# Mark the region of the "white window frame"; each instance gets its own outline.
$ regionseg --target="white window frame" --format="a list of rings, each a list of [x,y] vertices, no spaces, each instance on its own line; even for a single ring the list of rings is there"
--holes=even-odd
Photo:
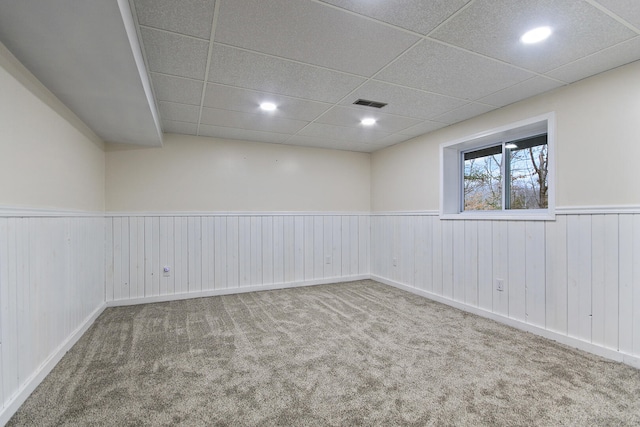
[[[512,220],[555,220],[555,112],[545,114],[485,131],[449,142],[440,145],[440,219],[479,219]],[[503,209],[492,211],[464,211],[462,202],[464,183],[462,160],[463,153],[491,146],[503,144],[509,141],[535,136],[543,133],[547,133],[548,167],[547,181],[548,185],[548,209],[521,209],[505,210],[503,201]]]

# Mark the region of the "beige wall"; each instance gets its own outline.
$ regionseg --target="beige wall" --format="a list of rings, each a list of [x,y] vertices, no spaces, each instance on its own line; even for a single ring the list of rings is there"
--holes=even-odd
[[[104,191],[105,156],[99,140],[76,118],[49,92],[0,44],[0,207],[38,208],[93,211],[104,211]]]
[[[230,140],[224,140],[167,134],[162,148],[108,150],[106,164],[107,210],[120,212],[193,211],[213,212],[266,211],[370,211],[370,154]]]
[[[640,176],[638,172],[640,155],[640,62],[636,62],[539,96],[529,99],[377,152],[372,155],[372,211],[439,210],[439,144],[451,141],[555,110],[557,135],[556,146],[556,203],[556,207],[583,206],[603,206],[640,205]]]

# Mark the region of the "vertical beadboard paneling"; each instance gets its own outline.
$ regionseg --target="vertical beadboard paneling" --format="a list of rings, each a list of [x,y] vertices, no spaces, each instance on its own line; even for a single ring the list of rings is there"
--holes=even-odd
[[[262,281],[263,277],[262,272],[263,274],[262,243],[262,221],[260,217],[256,216],[251,217],[251,258],[250,269],[251,273],[250,278],[250,284],[254,286],[259,285]]]
[[[415,223],[416,225],[415,217],[411,216],[403,216],[401,219],[400,232],[401,234],[399,243],[401,241],[400,260],[401,270],[400,275],[402,283],[406,283],[410,286],[415,286]]]
[[[18,336],[17,277],[17,235],[16,225],[19,219],[13,218],[8,218],[7,223],[7,237],[8,247],[5,267],[7,271],[8,279],[3,285],[3,290],[2,295],[7,297],[2,299],[6,302],[7,306],[3,305],[3,338],[2,342],[3,356],[3,377],[4,395],[7,400],[17,391],[19,382],[18,379],[18,343]]]
[[[507,227],[508,239],[508,255],[506,259],[508,260],[508,280],[507,284],[509,296],[508,309],[509,317],[521,321],[526,321],[526,253],[525,222],[521,221],[513,221],[508,223]]]
[[[294,217],[294,282],[301,282],[305,279],[306,263],[305,252],[307,235],[305,233],[305,224],[306,220],[305,217],[299,216]]]
[[[120,280],[120,295],[122,299],[130,298],[130,259],[130,245],[129,222],[129,218],[123,218],[121,228],[122,237],[121,238],[121,258],[120,265],[122,270]]]
[[[105,227],[105,219],[79,216],[65,217],[61,215],[45,217],[0,217],[0,389],[1,407],[7,408],[35,387],[34,381],[54,366],[51,361],[64,353],[60,351],[87,322],[91,316],[104,304],[106,287],[110,280],[107,267],[113,258],[113,252],[106,254],[105,241],[113,232],[113,226]]]
[[[426,289],[429,287],[427,283],[431,276],[431,265],[430,267],[431,259],[430,253],[427,255],[428,248],[430,247],[430,229],[427,231],[427,226],[426,217],[414,217],[415,225],[415,236],[413,244],[414,261],[413,278],[415,287],[419,289]]]
[[[340,222],[341,244],[341,274],[348,275],[352,274],[351,271],[351,247],[352,249],[351,240],[351,224],[349,216],[342,216],[338,218]]]
[[[604,223],[604,233],[605,237],[604,244],[604,295],[599,323],[603,324],[602,343],[605,347],[616,350],[618,349],[618,320],[619,315],[618,292],[619,275],[618,264],[619,254],[618,215],[606,215]]]
[[[577,215],[568,217],[567,232],[567,242],[568,256],[567,260],[568,282],[568,335],[583,340],[591,341],[591,267],[591,220],[591,215]]]
[[[296,247],[295,220],[294,216],[285,216],[283,219],[283,263],[284,275],[283,282],[291,282],[295,281],[295,251]]]
[[[104,237],[107,244],[107,268],[112,271],[113,280],[106,280],[107,301],[121,301],[232,289],[240,287],[262,287],[303,284],[307,282],[319,283],[323,280],[369,276],[370,220],[368,215],[296,215],[240,214],[233,215],[171,216],[117,216],[106,219],[107,226]],[[162,272],[165,265],[171,269],[169,275]],[[127,288],[116,283],[129,284]]]
[[[331,217],[323,217],[323,257],[324,261],[323,272],[323,277],[326,278],[333,276],[333,263],[339,262],[333,258],[333,235],[332,228],[333,226]]]
[[[228,288],[227,249],[228,236],[227,231],[227,217],[216,217],[214,220],[214,234],[215,238],[214,257],[214,289],[224,289]]]
[[[117,300],[121,299],[122,282],[121,278],[122,272],[122,218],[113,218],[113,294],[113,299]]]
[[[632,291],[633,297],[632,331],[633,337],[633,345],[632,354],[640,355],[640,215],[635,215],[633,219],[633,226],[632,230],[633,240],[633,257],[632,261],[633,267],[633,287]]]
[[[566,335],[568,328],[567,300],[568,296],[567,282],[567,216],[558,216],[555,221],[545,223],[546,233],[545,249],[546,251],[546,286],[545,299],[546,327],[551,331]]]
[[[114,297],[113,293],[114,279],[114,255],[113,228],[114,218],[106,218],[105,221],[105,301],[112,301]]]
[[[370,215],[360,215],[358,218],[358,222],[359,256],[359,275],[366,275],[370,274],[371,269],[370,260],[371,241],[370,220]]]
[[[464,303],[475,307],[478,306],[478,221],[466,221],[464,229],[464,264],[462,270],[464,274],[463,286],[464,292]]]
[[[464,223],[462,227],[454,226],[453,229],[453,239],[452,248],[453,252],[452,265],[452,270],[453,290],[452,299],[455,301],[464,302],[465,286],[464,280],[465,278],[465,272],[470,269],[465,268],[465,227],[466,223]]]
[[[339,277],[343,276],[342,249],[344,244],[342,230],[342,216],[334,216],[332,217],[326,217],[331,223],[332,238],[331,251],[331,257],[332,267],[331,277]]]
[[[633,240],[633,224],[634,216],[630,214],[624,214],[619,216],[619,256],[618,260],[619,264],[619,341],[618,346],[620,351],[627,353],[631,353],[633,349],[633,329],[632,325],[633,315],[633,283],[634,279],[633,274],[633,251],[634,247]]]
[[[146,216],[144,219],[144,252],[145,256],[144,261],[145,276],[144,291],[144,296],[148,297],[153,295],[152,282],[153,278],[152,276],[153,272],[152,267],[152,251],[153,243],[151,238],[152,234],[152,218]],[[114,223],[117,218],[113,218],[112,220]]]
[[[526,273],[525,284],[526,318],[528,323],[544,328],[546,323],[545,317],[546,285],[545,262],[545,226],[543,222],[535,221],[525,222],[525,255],[526,253],[525,268]]]
[[[313,245],[311,249],[313,262],[313,279],[322,279],[324,275],[324,217],[320,216],[312,216],[313,226]],[[305,254],[307,257],[309,254]]]
[[[599,213],[559,214],[554,221],[462,220],[440,220],[436,215],[373,215],[371,241],[373,258],[372,275],[461,304],[471,310],[478,309],[606,349],[615,350],[634,357],[640,357],[640,304],[640,213]],[[428,257],[431,283],[423,287],[424,273],[420,267]],[[402,268],[413,263],[414,279]],[[497,279],[504,279],[504,290],[497,290]],[[423,242],[428,242],[428,248],[423,247]]]
[[[453,262],[454,252],[454,232],[453,234],[454,226],[454,221],[441,221],[442,231],[442,264],[443,268],[442,281],[442,296],[446,298],[453,299],[454,283],[453,284],[454,266]],[[464,225],[462,222],[460,225]]]
[[[508,224],[503,221],[495,221],[493,224],[493,240],[492,244],[493,254],[493,261],[492,259],[494,277],[493,296],[493,312],[505,316],[509,316],[509,251]],[[499,291],[496,281],[503,280],[503,289]]]
[[[200,258],[199,262],[201,282],[201,290],[208,290],[213,289],[213,282],[214,276],[213,272],[214,264],[214,254],[212,249],[214,240],[213,231],[213,218],[209,217],[199,217],[201,230],[200,237]],[[160,246],[162,247],[162,242],[160,242]]]
[[[304,248],[302,258],[304,261],[304,280],[313,280],[314,276],[314,259],[313,255],[314,251],[314,216],[304,216],[304,234],[303,238]]]
[[[591,251],[592,257],[592,296],[593,300],[592,309],[592,343],[602,346],[607,346],[605,343],[605,315],[607,296],[605,291],[607,263],[606,251],[613,249],[607,246],[607,231],[605,225],[606,215],[594,215],[592,218],[592,237],[591,241],[592,245]],[[614,252],[617,254],[617,245]],[[617,228],[614,233],[617,235]]]
[[[245,216],[239,218],[239,236],[238,240],[239,248],[238,264],[239,270],[239,286],[244,287],[249,286],[251,282],[251,217]]]
[[[239,286],[239,219],[236,217],[226,217],[227,231],[226,256],[227,264],[227,280],[226,284],[221,284],[221,288],[227,288],[225,289],[236,288]]]
[[[8,253],[9,245],[7,229],[7,218],[0,217],[0,380],[0,396],[0,402],[5,403],[5,383],[4,378],[8,377],[9,374],[5,365],[6,359],[3,349],[6,345],[7,337],[9,330],[9,308],[8,285],[9,281],[8,276]]]
[[[493,230],[491,221],[478,221],[478,299],[478,307],[490,312],[493,310],[493,289],[494,285],[493,264]]]
[[[429,217],[432,225],[432,269],[433,267],[432,276],[432,282],[433,286],[432,291],[435,295],[443,296],[443,254],[442,250],[443,246],[442,237],[442,224],[445,222],[433,217]]]
[[[133,298],[137,297],[138,275],[137,268],[138,246],[138,231],[137,227],[138,225],[137,218],[129,218],[129,260],[129,297]]]
[[[261,218],[262,220],[262,280],[259,284],[270,284],[274,283],[273,266],[274,261],[273,232],[273,218],[270,216],[265,216]]]
[[[273,218],[273,243],[272,247],[273,257],[273,283],[284,283],[284,218],[281,216],[277,216]]]

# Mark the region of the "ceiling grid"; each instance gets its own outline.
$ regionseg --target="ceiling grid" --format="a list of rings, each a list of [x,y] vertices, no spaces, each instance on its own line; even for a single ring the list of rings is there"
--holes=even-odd
[[[456,123],[640,59],[640,2],[633,0],[442,0],[427,2],[420,0],[117,0],[129,2],[145,64],[164,132],[367,152],[371,152]],[[135,143],[135,138],[125,138],[127,126],[110,133],[100,121],[106,107],[86,95],[86,85],[105,85],[118,69],[113,65],[84,69],[85,57],[91,60],[100,40],[117,39],[118,26],[77,15],[98,16],[89,7],[75,8],[73,0],[61,0],[57,6],[42,5],[37,8],[25,1],[0,5],[0,40],[51,90],[104,139]],[[538,26],[550,26],[553,34],[540,44],[526,45],[519,41],[524,32]],[[121,95],[114,99],[113,114],[118,113],[118,100],[126,120],[135,125],[130,109],[144,104]],[[81,58],[71,56],[82,50],[64,48],[91,39],[93,27],[114,33],[96,35]],[[388,104],[381,109],[352,105],[359,97]],[[69,14],[70,23],[46,19],[60,10]],[[261,111],[259,105],[266,101],[276,105],[275,111]],[[361,124],[365,117],[376,121],[371,127]],[[65,27],[69,27],[69,40],[65,40]],[[68,61],[80,68],[74,71]]]

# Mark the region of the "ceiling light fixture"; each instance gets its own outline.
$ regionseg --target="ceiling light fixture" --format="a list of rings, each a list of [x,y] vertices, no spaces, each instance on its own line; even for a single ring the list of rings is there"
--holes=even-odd
[[[520,38],[521,42],[527,44],[531,44],[540,42],[544,40],[550,36],[552,32],[551,27],[539,27],[531,30],[527,32]]]
[[[508,149],[515,149],[519,147],[516,144],[512,143],[507,143],[506,145],[505,143],[505,148]]]
[[[276,110],[277,106],[273,103],[268,102],[264,102],[260,104],[260,108],[265,111],[272,111]]]
[[[366,118],[361,121],[362,126],[363,125],[366,126],[370,126],[376,123],[376,120],[373,118]]]

